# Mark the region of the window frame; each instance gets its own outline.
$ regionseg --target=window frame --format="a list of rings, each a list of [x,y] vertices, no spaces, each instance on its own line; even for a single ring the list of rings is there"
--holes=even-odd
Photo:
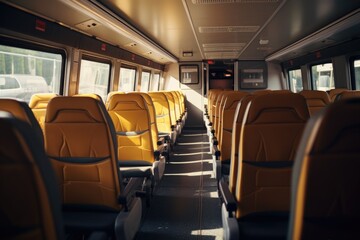
[[[316,88],[315,87],[315,82],[313,78],[313,76],[312,67],[314,66],[328,64],[332,64],[332,73],[334,85],[334,89],[335,87],[335,81],[334,76],[335,78],[334,71],[334,64],[331,59],[327,59],[319,62],[314,62],[309,64],[308,70],[310,74],[311,85],[311,89],[314,90],[320,90]],[[329,89],[325,91],[327,91],[331,89],[330,87]],[[320,91],[322,91],[321,89]]]
[[[356,78],[355,71],[355,61],[360,61],[360,55],[354,55],[356,56],[351,56],[349,59],[350,73],[351,81],[350,79],[351,85],[351,89],[354,90],[360,90],[360,82],[358,87],[356,84],[356,81],[355,76]]]
[[[142,91],[143,77],[143,73],[148,73],[149,75],[149,77],[147,87],[145,91],[145,92],[149,92],[150,84],[152,78],[152,74],[151,70],[144,69],[141,71],[140,86],[140,91]]]
[[[291,68],[287,69],[287,78],[289,86],[290,91],[292,91],[291,88],[292,90],[292,86],[290,78],[290,71],[292,71],[299,70],[301,74],[302,90],[304,90],[304,82],[302,74],[302,70],[300,66],[299,67]],[[297,93],[299,92],[294,92]]]
[[[9,47],[20,48],[35,51],[39,51],[53,54],[57,54],[61,55],[62,59],[60,70],[60,79],[59,90],[60,91],[55,94],[63,95],[64,93],[65,81],[65,68],[68,60],[67,57],[67,51],[63,48],[58,47],[54,46],[44,45],[38,43],[20,40],[18,39],[9,38],[5,37],[0,37],[0,45],[8,46]]]
[[[136,79],[138,74],[138,68],[135,66],[130,65],[126,64],[121,64],[120,66],[118,80],[118,87],[117,91],[124,91],[120,89],[121,85],[121,68],[129,69],[134,70],[135,70],[134,81],[131,92],[134,92],[136,88],[136,81],[137,83]]]
[[[98,63],[107,64],[109,65],[109,71],[108,82],[106,88],[106,95],[109,93],[111,84],[112,74],[113,65],[111,60],[109,59],[102,58],[86,54],[82,54],[79,62],[80,62],[78,71],[78,75],[76,87],[76,91],[77,95],[79,93],[81,69],[82,66],[81,65],[82,60],[90,61]],[[102,100],[105,101],[105,99]]]

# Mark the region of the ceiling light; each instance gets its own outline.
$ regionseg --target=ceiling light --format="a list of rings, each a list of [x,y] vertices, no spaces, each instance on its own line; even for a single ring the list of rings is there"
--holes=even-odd
[[[182,53],[183,57],[192,57],[193,56],[193,52],[191,51],[186,51]]]
[[[134,43],[139,44],[147,48],[153,52],[163,56],[171,62],[177,62],[178,59],[159,45],[131,26],[117,15],[113,13],[108,9],[107,10],[104,6],[93,1],[83,0],[59,0],[80,12],[81,12],[92,19],[113,30],[123,36],[134,41]]]
[[[269,42],[269,40],[265,39],[260,39],[259,44],[262,45],[267,45]]]

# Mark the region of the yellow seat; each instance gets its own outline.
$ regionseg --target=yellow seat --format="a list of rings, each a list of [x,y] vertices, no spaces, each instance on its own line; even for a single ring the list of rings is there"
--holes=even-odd
[[[151,166],[156,180],[160,180],[163,174],[165,166],[165,159],[160,155],[155,153],[153,143],[156,140],[152,138],[151,119],[147,103],[143,96],[137,93],[129,93],[127,94],[117,94],[112,96],[109,101],[108,111],[113,123],[114,123],[118,144],[117,148],[118,150],[118,158],[120,166],[126,167],[130,167]]]
[[[352,91],[348,90],[349,91],[344,91],[338,94],[336,98],[336,101],[345,99],[354,98],[359,98],[360,96],[360,91],[355,91],[357,90]]]
[[[360,210],[359,206],[360,198],[359,186],[360,178],[359,172],[360,166],[360,98],[337,101],[308,122],[296,156],[292,179],[292,199],[288,239],[356,239],[360,234]]]
[[[27,103],[13,99],[9,99],[4,98],[0,99],[0,109],[1,111],[5,111],[10,113],[15,117],[19,119],[28,123],[33,128],[35,133],[40,140],[43,146],[44,144],[44,139],[43,132],[40,126],[38,121],[35,117],[33,112],[32,111],[29,107]]]
[[[59,240],[64,238],[60,199],[53,170],[48,160],[42,143],[30,125],[21,119],[17,119],[6,112],[0,111],[0,174],[1,178],[0,191],[0,220],[1,224],[0,229],[0,239],[30,239],[45,240],[50,239]]]
[[[329,96],[326,91],[310,90],[304,90],[300,92],[299,93],[299,94],[305,97],[308,107],[310,114],[310,116],[314,115],[317,112],[325,107],[330,104],[330,100]]]
[[[56,97],[49,102],[45,120],[45,148],[57,176],[59,187],[62,194],[62,200],[65,212],[65,221],[69,231],[75,230],[80,231],[89,231],[96,229],[112,234],[115,232],[116,237],[134,236],[140,224],[141,214],[141,199],[128,197],[133,199],[132,203],[120,200],[126,191],[123,187],[118,165],[117,144],[114,127],[103,103],[91,97]],[[133,215],[130,220],[129,215]],[[134,225],[129,227],[129,223]]]
[[[222,210],[224,229],[232,229],[225,234],[234,234],[242,238],[258,238],[262,235],[268,238],[275,236],[281,236],[285,238],[287,231],[287,223],[290,206],[290,183],[293,160],[306,122],[310,118],[306,102],[303,96],[293,93],[276,93],[254,96],[247,105],[241,129],[239,147],[238,173],[234,201],[225,200],[225,203],[234,202],[235,207],[224,204]],[[231,196],[227,185],[222,183],[220,187],[223,196]],[[231,214],[234,210],[236,219]],[[235,221],[236,225],[231,224]]]
[[[44,129],[44,124],[47,106],[47,105],[50,100],[58,95],[54,93],[39,93],[37,94],[33,94],[29,102],[29,106],[32,110],[36,118],[39,123],[42,130]]]
[[[348,91],[348,89],[342,88],[336,88],[334,89],[330,89],[328,93],[329,95],[330,101],[333,102],[334,102],[338,94],[339,94],[345,91]]]
[[[156,113],[156,120],[159,133],[159,135],[168,138],[171,145],[174,144],[175,140],[175,136],[174,129],[173,130],[171,126],[170,109],[169,104],[165,95],[163,92],[148,92],[149,96],[152,98]]]

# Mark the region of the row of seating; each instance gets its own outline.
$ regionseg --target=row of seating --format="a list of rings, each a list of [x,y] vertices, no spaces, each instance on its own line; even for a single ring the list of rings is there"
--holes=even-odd
[[[37,161],[51,163],[51,170],[45,170],[46,174],[55,174],[56,181],[46,179],[46,184],[58,185],[63,213],[52,222],[39,224],[34,222],[42,219],[24,222],[18,217],[23,209],[12,203],[11,199],[17,196],[13,191],[6,192],[1,188],[2,195],[6,194],[6,204],[1,204],[2,211],[7,213],[1,217],[6,223],[5,228],[10,229],[4,232],[7,237],[13,237],[17,234],[29,234],[33,227],[41,229],[41,224],[45,225],[53,235],[36,235],[35,239],[62,239],[62,228],[58,226],[63,221],[66,234],[81,234],[92,239],[114,236],[118,239],[133,239],[140,224],[142,212],[142,203],[138,197],[144,188],[144,178],[149,177],[134,170],[129,171],[123,170],[126,166],[132,166],[136,162],[148,166],[153,159],[152,172],[160,181],[165,165],[159,166],[161,159],[165,158],[159,153],[154,153],[159,149],[152,144],[156,141],[156,145],[163,145],[165,141],[158,141],[154,136],[157,131],[155,113],[155,106],[150,96],[144,93],[112,94],[107,110],[101,99],[96,95],[81,95],[81,97],[68,97],[46,96],[49,101],[36,97],[38,101],[32,112],[27,104],[11,99],[0,99],[0,110],[10,112],[12,116],[4,115],[4,121],[12,123],[11,131],[18,132],[17,119],[24,121],[30,125],[32,129],[22,131],[18,137],[26,134],[40,143],[34,147],[28,142],[20,139],[21,145],[31,149],[28,158],[23,158],[23,164],[28,165],[30,160],[34,166],[29,172],[33,171],[38,174],[37,181],[45,177],[37,169],[43,167],[35,165]],[[14,147],[8,148],[5,144],[0,147],[0,156],[12,159],[16,154]],[[39,194],[46,199],[54,190],[53,186],[51,190],[41,188]],[[33,163],[31,152],[39,153],[43,157]],[[32,182],[24,178],[19,180],[29,181],[33,188],[39,187],[38,182]],[[2,165],[2,172],[10,173],[6,164]],[[49,200],[47,204],[59,208],[59,204]],[[141,129],[145,124],[150,124],[146,131]],[[43,211],[41,204],[33,210]],[[39,204],[32,201],[37,197],[33,196],[29,204]],[[36,119],[34,114],[42,124],[42,130]],[[141,149],[140,153],[131,148]],[[152,114],[148,111],[153,105]],[[52,217],[50,211],[46,217]],[[181,116],[185,120],[185,113]],[[42,105],[41,115],[39,110]],[[5,138],[9,136],[1,134]]]
[[[220,118],[216,130],[208,128],[213,137],[217,133],[222,136],[211,144],[220,146],[221,154],[217,154],[220,164],[214,164],[217,169],[216,174],[219,180],[223,174],[229,174],[228,177],[223,177],[219,183],[219,191],[223,202],[222,215],[225,239],[285,239],[288,233],[289,215],[291,202],[291,219],[289,229],[289,239],[312,238],[311,233],[314,226],[319,227],[318,217],[315,222],[309,221],[305,222],[292,212],[299,209],[299,194],[304,198],[305,189],[297,190],[298,180],[304,181],[305,171],[303,166],[305,158],[298,157],[302,147],[309,142],[308,138],[313,137],[308,130],[303,134],[305,125],[308,121],[310,105],[304,94],[295,94],[288,91],[258,91],[251,94],[236,92],[215,90],[211,92],[212,97],[205,120],[214,119],[213,127],[216,120],[216,115],[211,117],[216,107],[220,107],[218,113]],[[351,119],[343,122],[352,122],[351,127],[353,134],[344,136],[359,144],[358,132],[360,123],[357,115],[355,122]],[[342,218],[335,218],[336,222],[342,224],[343,228],[349,227],[351,237],[355,230],[353,223],[346,225],[351,218],[359,217],[357,212],[344,222]],[[228,162],[220,156],[229,156],[223,153],[223,144],[232,146]],[[311,196],[316,198],[316,191],[320,191],[321,185],[313,185],[307,183],[312,192]],[[309,235],[299,235],[295,237],[294,233],[299,234],[299,221]],[[325,201],[334,203],[338,196],[330,196],[328,191],[322,198],[330,198]],[[346,194],[345,200],[349,201],[350,194],[356,194],[337,189],[336,194]],[[334,108],[339,109],[351,103],[340,100]],[[359,109],[359,100],[352,100],[350,109]],[[333,204],[334,210],[332,217],[338,212],[343,213],[340,205],[338,210]],[[219,104],[214,102],[214,95],[222,96]],[[350,95],[357,95],[352,91],[349,95],[345,92],[341,99],[346,99]],[[229,131],[228,117],[233,119],[232,126]],[[300,163],[295,163],[296,167],[293,171],[293,162],[296,157]],[[350,148],[356,148],[352,142],[347,149],[351,154]],[[332,121],[337,121],[338,116],[332,114]],[[228,134],[223,133],[232,131],[230,141]],[[331,234],[338,234],[344,234],[335,230]],[[313,118],[322,119],[319,113]],[[311,209],[316,208],[319,200],[315,205],[311,205]],[[317,238],[323,238],[321,230]],[[328,208],[321,208],[326,211],[331,210],[328,204]],[[333,219],[326,219],[331,225]],[[327,223],[323,227],[329,231]],[[352,176],[352,181],[359,178]],[[341,127],[342,131],[349,126]],[[307,214],[314,214],[307,210]],[[352,105],[357,101],[357,106]],[[314,125],[308,128],[314,129]],[[303,141],[299,143],[303,135]],[[326,145],[328,149],[332,146]],[[348,208],[354,210],[352,206]],[[326,235],[327,238],[332,235]]]

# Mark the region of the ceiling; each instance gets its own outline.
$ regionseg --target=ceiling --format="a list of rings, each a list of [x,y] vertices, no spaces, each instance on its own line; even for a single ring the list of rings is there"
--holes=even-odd
[[[34,0],[30,1],[16,0],[4,1],[21,8],[24,8],[33,13],[100,39],[155,61],[163,64],[179,61],[200,61],[205,59],[272,60],[283,61],[341,42],[360,37],[360,1],[328,0]],[[193,56],[183,56],[183,52],[190,52]],[[346,15],[343,21],[333,22]]]

